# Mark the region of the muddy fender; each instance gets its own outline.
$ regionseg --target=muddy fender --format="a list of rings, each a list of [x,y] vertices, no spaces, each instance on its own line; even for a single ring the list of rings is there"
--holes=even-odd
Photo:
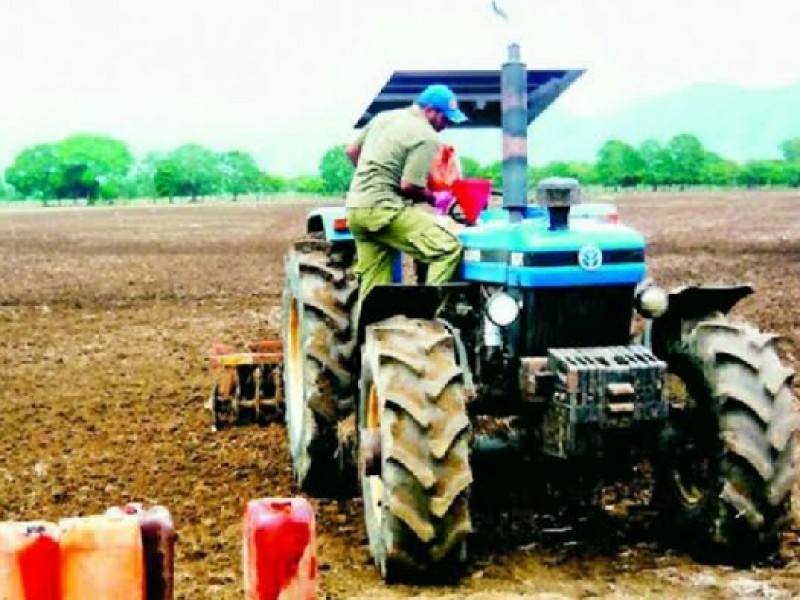
[[[668,309],[662,316],[653,320],[648,329],[649,340],[654,353],[661,357],[666,355],[669,345],[678,342],[683,334],[694,328],[700,321],[716,316],[725,315],[740,301],[754,292],[750,285],[739,285],[735,286],[686,286],[675,288],[670,291]]]

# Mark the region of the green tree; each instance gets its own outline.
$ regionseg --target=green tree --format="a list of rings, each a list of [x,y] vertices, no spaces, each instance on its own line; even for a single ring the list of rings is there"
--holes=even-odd
[[[40,144],[24,150],[18,154],[10,167],[6,170],[5,179],[21,197],[26,198],[45,199],[57,197],[57,190],[59,185],[61,170],[61,164],[56,147],[51,144]]]
[[[784,161],[757,160],[745,163],[741,169],[738,181],[742,185],[749,187],[756,187],[778,185],[786,185],[788,182],[788,175]]]
[[[706,151],[697,137],[690,134],[680,134],[670,139],[666,147],[667,152],[669,156],[668,167],[669,174],[668,178],[670,183],[684,186],[700,183],[705,161]]]
[[[80,134],[66,138],[57,145],[57,152],[61,165],[61,175],[57,191],[58,197],[73,198],[88,198],[92,201],[98,198],[110,199],[120,195],[125,179],[133,164],[133,158],[127,146],[124,142],[105,136]]]
[[[562,161],[555,161],[548,164],[543,167],[542,172],[542,177],[574,177],[574,173],[569,163]]]
[[[724,159],[714,153],[708,152],[705,157],[703,169],[701,176],[701,183],[717,186],[732,186],[736,184],[739,178],[740,172],[740,167],[736,162]]]
[[[549,177],[560,177],[575,178],[582,184],[593,183],[596,177],[593,164],[578,162],[555,161],[541,166],[529,167],[528,173],[529,187],[533,189],[540,180]]]
[[[768,184],[772,186],[784,186],[788,185],[789,175],[789,171],[788,167],[790,163],[783,161],[769,161],[769,177]]]
[[[800,162],[800,136],[781,142],[780,148],[785,160],[789,162]]]
[[[283,178],[273,174],[262,173],[260,185],[261,191],[265,193],[277,193],[285,191],[288,189],[288,182]]]
[[[460,163],[463,176],[468,178],[481,177],[483,170],[483,168],[478,161],[470,157],[460,157]]]
[[[596,165],[597,178],[600,183],[615,187],[629,187],[634,186],[641,182],[644,169],[644,164],[638,153],[631,145],[619,140],[609,140],[600,148]]]
[[[593,183],[596,177],[594,165],[590,163],[580,162],[568,162],[565,171],[567,173],[566,177],[573,177],[583,184],[588,183]]]
[[[288,184],[288,188],[292,191],[307,194],[315,194],[320,195],[325,193],[324,182],[320,177],[312,176],[301,176],[292,179]]]
[[[239,151],[233,151],[222,154],[219,161],[221,192],[233,195],[234,201],[241,194],[251,193],[260,191],[263,180],[261,172],[252,156],[248,153]]]
[[[121,196],[129,198],[152,198],[157,196],[154,180],[157,169],[159,164],[163,159],[162,155],[155,153],[149,153],[143,159],[139,161],[131,168],[121,187]]]
[[[344,194],[348,189],[354,173],[354,168],[349,158],[345,152],[345,146],[337,146],[327,150],[320,161],[319,170],[320,177],[323,183],[323,192],[330,194]]]
[[[182,186],[181,181],[180,168],[175,161],[170,158],[163,158],[159,163],[154,174],[153,183],[156,197],[167,197],[171,200],[176,196],[182,195]]]
[[[86,163],[80,162],[62,162],[61,167],[61,171],[56,194],[58,198],[78,199],[83,198],[88,198],[91,205],[101,196],[101,185],[96,175]],[[114,194],[111,194],[105,197],[110,198]]]
[[[796,188],[800,186],[800,161],[796,161],[792,162],[787,162],[785,165],[785,171],[786,179],[785,183],[790,187]]]
[[[7,200],[13,198],[13,188],[9,185],[2,179],[0,179],[0,200]]]
[[[194,200],[200,196],[210,195],[218,192],[221,184],[221,175],[218,156],[209,150],[197,144],[189,144],[180,147],[167,155],[159,162],[154,175],[154,183],[157,196],[173,198],[177,196],[187,196]]]
[[[668,184],[671,158],[669,153],[659,141],[652,139],[648,139],[641,143],[637,150],[642,162],[642,182],[655,190],[664,185]]]

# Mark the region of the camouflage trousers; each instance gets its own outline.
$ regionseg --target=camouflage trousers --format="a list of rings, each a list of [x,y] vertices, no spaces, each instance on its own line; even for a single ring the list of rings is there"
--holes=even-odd
[[[418,261],[428,265],[426,284],[444,284],[452,279],[461,257],[461,244],[458,238],[437,221],[433,215],[419,207],[374,206],[366,208],[350,208],[347,215],[349,228],[354,235],[357,253],[357,263],[355,271],[360,280],[360,284],[356,315],[360,315],[360,308],[364,298],[375,285],[392,283],[392,263],[397,251],[403,252]]]

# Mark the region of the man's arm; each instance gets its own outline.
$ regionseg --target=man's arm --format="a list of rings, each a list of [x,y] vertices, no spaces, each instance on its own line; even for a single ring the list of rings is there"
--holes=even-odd
[[[414,202],[423,202],[433,205],[435,198],[434,194],[427,188],[427,180],[434,159],[438,150],[438,143],[432,140],[423,140],[412,148],[408,154],[401,179],[399,193]]]
[[[354,167],[357,166],[363,144],[366,138],[369,124],[362,128],[355,140],[346,148],[345,152],[349,158]]]
[[[433,193],[427,187],[418,185],[407,180],[402,180],[400,186],[399,191],[400,195],[416,203],[423,202],[433,205],[435,198]]]

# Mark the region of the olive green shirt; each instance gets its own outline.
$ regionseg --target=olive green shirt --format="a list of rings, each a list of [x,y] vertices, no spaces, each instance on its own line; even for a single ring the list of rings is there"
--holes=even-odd
[[[354,144],[360,148],[360,155],[346,200],[346,207],[351,208],[371,207],[377,204],[403,206],[408,203],[399,193],[401,180],[423,187],[427,186],[427,178],[439,146],[437,135],[419,107],[412,106],[379,113],[363,128]]]

